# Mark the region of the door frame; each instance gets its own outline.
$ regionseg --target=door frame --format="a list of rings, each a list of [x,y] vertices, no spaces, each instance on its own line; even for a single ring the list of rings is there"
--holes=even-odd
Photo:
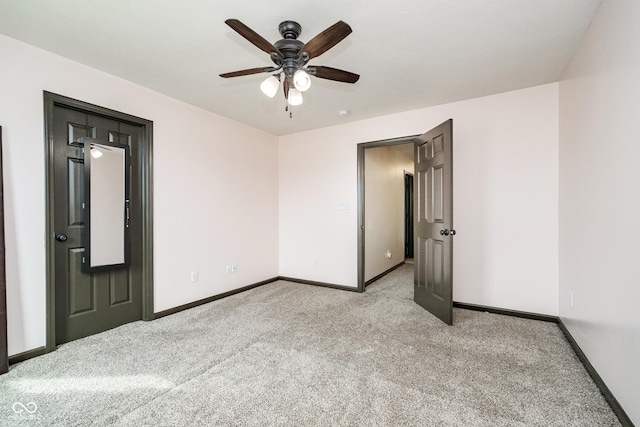
[[[154,320],[153,293],[153,165],[152,159],[153,149],[153,122],[148,120],[85,102],[49,92],[43,90],[44,107],[45,180],[46,190],[46,205],[45,209],[46,227],[46,337],[45,352],[50,352],[56,349],[55,320],[55,241],[54,204],[55,200],[54,181],[54,146],[53,123],[54,107],[59,106],[130,123],[141,127],[139,164],[142,180],[141,201],[142,225],[142,264],[141,268],[142,292],[142,320]]]
[[[407,136],[357,144],[357,195],[358,237],[357,249],[358,251],[358,277],[357,292],[364,292],[365,288],[364,272],[365,266],[365,183],[365,149],[391,146],[411,143],[413,144],[415,138],[421,135]]]
[[[7,312],[6,279],[5,241],[4,220],[4,193],[2,157],[2,126],[0,126],[0,374],[8,373],[8,335]]]

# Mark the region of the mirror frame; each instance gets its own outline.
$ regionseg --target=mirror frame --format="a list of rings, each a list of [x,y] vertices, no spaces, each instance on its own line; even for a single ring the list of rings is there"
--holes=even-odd
[[[89,273],[110,270],[127,267],[130,263],[130,240],[129,217],[127,213],[129,208],[130,194],[130,149],[128,145],[106,142],[94,138],[86,137],[81,137],[78,142],[84,144],[84,229],[82,243],[84,247],[84,254],[82,266],[82,272]],[[90,151],[92,145],[122,149],[124,150],[124,181],[125,191],[123,203],[123,218],[124,246],[123,251],[124,259],[122,263],[101,265],[92,266],[91,259],[91,237],[92,233],[91,228],[92,224],[91,217],[91,168],[92,158]]]

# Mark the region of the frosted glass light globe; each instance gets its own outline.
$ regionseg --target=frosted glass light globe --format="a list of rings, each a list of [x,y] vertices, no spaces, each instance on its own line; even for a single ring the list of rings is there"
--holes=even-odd
[[[301,70],[297,70],[294,74],[293,78],[293,82],[296,89],[303,92],[309,89],[311,85],[311,80],[309,75],[305,71]]]
[[[280,82],[276,76],[270,76],[261,83],[260,88],[263,93],[272,99],[274,97],[278,89]]]
[[[303,103],[303,99],[302,94],[299,90],[295,89],[291,89],[289,90],[288,99],[288,103],[293,106],[300,105]]]

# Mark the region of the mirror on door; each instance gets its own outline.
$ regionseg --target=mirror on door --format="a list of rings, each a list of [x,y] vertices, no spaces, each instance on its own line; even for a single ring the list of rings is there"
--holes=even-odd
[[[129,147],[125,145],[107,143],[91,138],[80,138],[84,146],[84,176],[85,200],[84,204],[85,222],[83,241],[85,252],[82,267],[83,272],[93,272],[128,266],[129,261],[128,231],[130,218],[128,193]]]

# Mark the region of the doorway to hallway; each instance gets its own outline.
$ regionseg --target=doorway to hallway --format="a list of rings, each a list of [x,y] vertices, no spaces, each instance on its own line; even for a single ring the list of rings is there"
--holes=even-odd
[[[397,208],[394,203],[378,202],[379,195],[386,192],[384,179],[376,179],[376,169],[380,169],[382,177],[393,176],[395,167],[385,163],[386,153],[381,156],[367,156],[368,152],[409,144],[413,147],[413,170],[416,182],[413,187],[414,275],[414,301],[446,323],[452,324],[453,302],[452,277],[453,249],[453,237],[456,233],[453,227],[452,144],[452,122],[451,118],[422,135],[358,144],[358,291],[363,292],[367,283],[383,276],[403,264],[407,249],[403,243],[401,263],[392,264],[393,252],[388,248],[384,254],[387,260],[381,258],[385,244],[390,248],[394,240],[383,237],[390,226],[393,230],[393,216],[388,210]],[[403,221],[405,237],[408,231]],[[400,179],[404,182],[406,170]],[[407,197],[404,188],[402,195]],[[386,216],[378,215],[382,211]],[[379,203],[371,202],[371,198]],[[404,208],[400,215],[404,216]]]

